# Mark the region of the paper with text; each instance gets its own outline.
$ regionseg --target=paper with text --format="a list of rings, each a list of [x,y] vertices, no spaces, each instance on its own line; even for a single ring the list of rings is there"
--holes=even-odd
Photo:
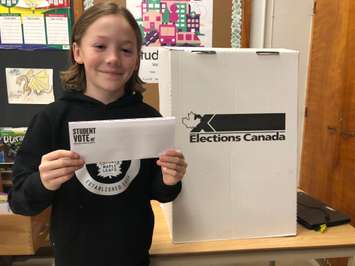
[[[113,120],[91,121],[69,122],[69,128],[70,144],[71,150],[77,152],[84,159],[86,164],[104,162],[150,158],[154,158],[164,151],[169,148],[174,148],[176,118],[172,117],[165,118],[149,118],[129,119]]]

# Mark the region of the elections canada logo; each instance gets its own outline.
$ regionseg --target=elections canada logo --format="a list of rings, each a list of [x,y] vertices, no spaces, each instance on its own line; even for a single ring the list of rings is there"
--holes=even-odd
[[[248,141],[282,141],[286,140],[286,136],[285,132],[286,128],[286,113],[262,113],[240,114],[197,114],[193,112],[189,112],[187,116],[182,118],[182,123],[186,128],[190,130],[190,143],[235,142]]]
[[[123,161],[101,162],[94,164],[88,164],[83,167],[75,172],[78,179],[83,186],[88,190],[93,193],[100,195],[115,195],[124,192],[137,175],[140,169],[140,160],[133,160],[131,161]]]
[[[75,128],[73,129],[72,129],[74,144],[90,144],[95,143],[95,134],[96,128]]]

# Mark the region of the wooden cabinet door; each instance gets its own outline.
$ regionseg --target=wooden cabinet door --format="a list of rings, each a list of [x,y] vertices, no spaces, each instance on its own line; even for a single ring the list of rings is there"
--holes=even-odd
[[[355,73],[354,69],[355,63],[355,17],[351,14],[355,13],[355,0],[317,0],[316,12],[314,18],[308,88],[307,107],[302,155],[300,183],[301,188],[309,193],[351,216],[352,224],[355,225]]]
[[[335,204],[342,210],[351,215],[352,223],[355,227],[355,20],[354,16],[355,8],[355,1],[351,0],[349,4],[349,14],[352,14],[352,18],[348,15],[349,22],[347,28],[347,41],[345,49],[345,63],[344,92],[342,108],[342,115],[341,128],[339,133],[341,142],[340,146],[339,171],[336,182],[333,187],[337,190],[336,193]]]

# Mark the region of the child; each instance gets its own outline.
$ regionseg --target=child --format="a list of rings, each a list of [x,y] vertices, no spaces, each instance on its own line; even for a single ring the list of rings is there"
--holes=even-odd
[[[118,266],[149,265],[149,251],[152,239],[154,220],[150,200],[155,199],[161,202],[174,201],[181,189],[181,180],[185,173],[187,165],[181,152],[174,149],[169,149],[157,159],[148,159],[92,164],[86,165],[79,155],[69,150],[68,121],[79,121],[155,117],[161,116],[156,110],[142,102],[142,83],[138,76],[142,39],[139,28],[133,16],[125,9],[111,2],[105,2],[87,9],[74,26],[73,31],[71,53],[72,65],[62,75],[65,91],[63,97],[45,108],[33,118],[14,164],[13,188],[9,196],[10,206],[15,213],[26,215],[35,215],[52,205],[50,237],[54,253],[56,266]],[[94,184],[114,185],[124,178],[127,172],[136,173],[130,184],[125,181],[113,195],[103,195],[102,190],[95,190]],[[87,184],[81,184],[74,175],[80,169],[91,181]]]

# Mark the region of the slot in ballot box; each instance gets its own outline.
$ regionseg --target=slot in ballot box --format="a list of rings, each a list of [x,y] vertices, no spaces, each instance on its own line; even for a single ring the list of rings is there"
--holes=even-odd
[[[184,242],[223,239],[250,238],[296,235],[297,117],[297,96],[298,51],[279,49],[266,50],[221,48],[161,48],[159,52],[159,91],[160,111],[165,116],[173,116],[177,117],[176,132],[176,146],[184,152],[189,166],[183,182],[182,192],[174,202],[162,205],[169,225],[173,242]]]

